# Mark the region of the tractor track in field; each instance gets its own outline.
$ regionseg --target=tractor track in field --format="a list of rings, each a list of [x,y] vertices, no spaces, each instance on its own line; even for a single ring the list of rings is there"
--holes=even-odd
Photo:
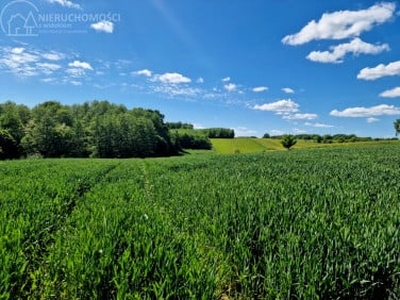
[[[79,201],[83,199],[94,187],[102,183],[103,179],[110,173],[120,165],[120,163],[116,164],[110,165],[95,176],[88,178],[78,179],[80,181],[72,196],[66,201],[65,206],[58,218],[58,222],[53,223],[42,230],[36,235],[34,241],[30,235],[23,243],[26,245],[24,253],[29,261],[31,262],[26,269],[26,281],[23,289],[18,292],[21,293],[29,293],[33,284],[32,274],[39,270],[44,258],[49,254],[50,250],[54,245],[56,233],[62,230],[66,220],[72,215]]]
[[[150,182],[149,179],[148,173],[145,162],[142,162],[140,166],[142,175],[143,175],[143,182],[145,193],[146,193],[146,197],[149,201],[153,201],[154,197],[154,194],[153,187]]]

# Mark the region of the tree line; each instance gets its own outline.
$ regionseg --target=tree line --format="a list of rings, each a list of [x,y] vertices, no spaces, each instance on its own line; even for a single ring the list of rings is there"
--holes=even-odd
[[[36,106],[31,109],[24,105],[18,105],[10,101],[0,105],[0,159],[9,159],[36,155],[47,158],[66,157],[81,157],[116,158],[166,156],[175,155],[181,151],[178,138],[171,136],[164,120],[164,116],[159,111],[140,108],[128,109],[122,105],[113,104],[107,101],[100,101],[86,102],[82,104],[64,105],[56,101],[47,101]]]
[[[203,134],[209,138],[233,138],[235,137],[235,133],[234,129],[228,128],[216,127],[200,129],[195,129],[193,124],[178,122],[168,122],[166,126],[170,129],[179,130],[187,130],[188,133],[190,131],[188,130],[193,130],[197,133]]]
[[[196,130],[192,124],[177,122],[164,122],[164,115],[157,110],[138,108],[129,109],[122,105],[114,104],[107,101],[94,101],[81,104],[64,105],[56,101],[48,101],[29,108],[28,106],[8,101],[0,105],[0,159],[10,159],[35,156],[47,158],[70,157],[83,158],[90,157],[105,158],[154,157],[179,155],[185,149],[212,149],[210,138],[219,138],[234,137],[234,130],[225,128],[215,128]]]
[[[333,134],[335,135],[328,134],[324,135],[312,134],[298,134],[296,135],[291,135],[294,137],[298,140],[315,141],[313,142],[320,143],[333,143],[356,142],[368,141],[377,140],[381,140],[377,138],[373,139],[372,137],[360,137],[354,134]],[[263,134],[263,138],[282,139],[286,136],[284,135],[276,135],[272,136],[267,133]],[[400,126],[399,128],[399,133],[400,131]],[[400,121],[399,119],[399,123],[400,125]]]

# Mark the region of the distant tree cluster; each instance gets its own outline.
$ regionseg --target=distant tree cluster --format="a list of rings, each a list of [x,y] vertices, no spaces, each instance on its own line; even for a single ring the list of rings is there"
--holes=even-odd
[[[179,147],[183,149],[212,150],[212,144],[209,138],[204,133],[197,130],[183,129],[178,130],[170,130],[172,138]]]
[[[111,158],[166,156],[178,154],[181,149],[178,143],[174,143],[167,126],[164,122],[164,117],[159,111],[140,108],[128,110],[125,106],[113,104],[106,101],[96,101],[68,106],[55,101],[48,101],[36,106],[31,109],[24,105],[18,105],[12,102],[0,103],[0,159],[9,159],[35,155],[52,158],[59,157],[88,157]]]
[[[166,124],[167,128],[171,130],[174,129],[189,129],[193,130],[194,129],[194,125],[193,124],[178,122],[167,122]]]
[[[354,134],[338,134],[332,135],[328,134],[324,135],[312,134],[300,134],[296,135],[292,135],[298,140],[300,140],[313,141],[317,143],[337,143],[352,142],[369,141],[374,140],[370,137],[359,137]],[[266,132],[263,136],[263,138],[284,139],[282,138],[286,135],[279,135],[271,136],[267,133]]]
[[[168,122],[166,124],[170,131],[173,138],[177,145],[184,149],[203,149],[208,150],[212,149],[212,144],[210,140],[212,138],[234,138],[235,134],[233,129],[225,128],[214,128],[198,129],[194,129],[194,125],[186,123],[178,122]]]
[[[226,138],[230,139],[235,137],[235,133],[233,129],[227,128],[209,128],[201,130],[210,138]]]

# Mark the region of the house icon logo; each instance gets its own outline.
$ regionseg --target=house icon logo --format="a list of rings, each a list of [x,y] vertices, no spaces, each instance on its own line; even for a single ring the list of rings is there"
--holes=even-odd
[[[31,37],[38,36],[38,29],[37,18],[39,10],[34,4],[28,1],[24,0],[15,0],[5,5],[1,11],[0,16],[0,21],[1,29],[5,35],[12,37]]]

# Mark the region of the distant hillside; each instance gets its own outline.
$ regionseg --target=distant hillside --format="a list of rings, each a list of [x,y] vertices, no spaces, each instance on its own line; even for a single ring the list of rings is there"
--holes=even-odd
[[[266,151],[281,150],[287,150],[280,144],[280,139],[266,138],[236,138],[234,139],[211,139],[212,144],[215,152],[221,154],[244,153],[262,152]],[[346,147],[359,145],[383,143],[399,143],[399,141],[393,140],[392,141],[388,140],[375,141],[355,142],[341,143],[337,142],[333,143],[318,143],[312,140],[298,140],[296,145],[292,149],[320,148],[323,147]]]

